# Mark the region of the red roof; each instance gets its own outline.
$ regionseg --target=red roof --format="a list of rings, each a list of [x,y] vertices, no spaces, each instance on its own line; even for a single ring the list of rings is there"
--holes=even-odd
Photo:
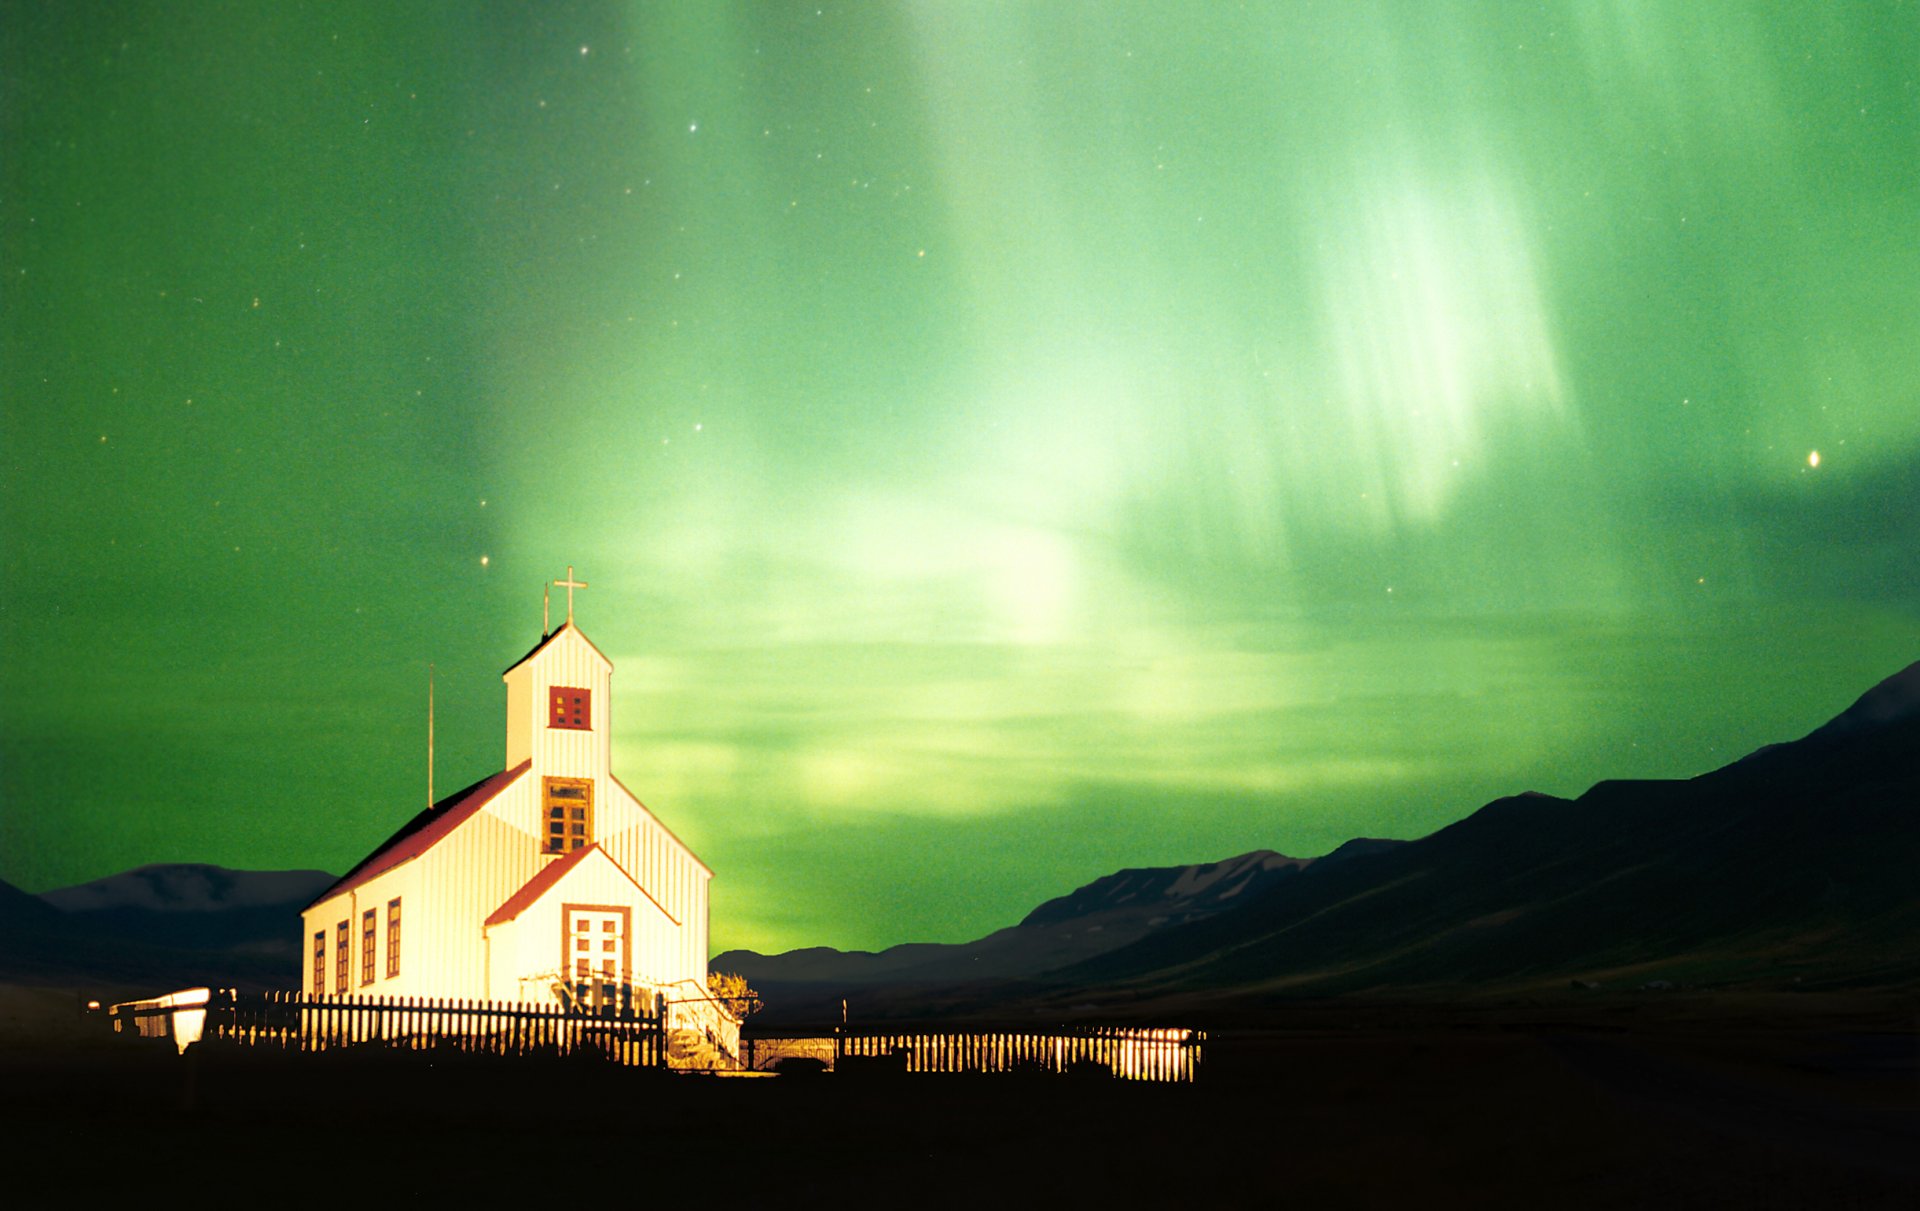
[[[595,843],[572,851],[557,861],[548,864],[504,902],[484,923],[489,926],[512,920],[534,903],[599,846]]]
[[[596,842],[576,850],[547,865],[511,896],[485,920],[485,925],[492,926],[511,921],[532,906],[593,852],[598,851],[639,891],[676,925],[681,923],[669,913],[633,877],[604,853]]]
[[[315,899],[308,907],[363,884],[380,874],[424,853],[503,791],[530,768],[530,759],[465,788],[415,816],[370,855]]]

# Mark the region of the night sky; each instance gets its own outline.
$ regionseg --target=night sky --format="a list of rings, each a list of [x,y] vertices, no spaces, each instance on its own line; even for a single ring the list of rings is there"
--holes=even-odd
[[[614,661],[615,770],[713,868],[715,948],[965,939],[1117,867],[1206,861],[1261,847],[1312,856],[1356,835],[1417,837],[1522,788],[1574,795],[1601,778],[1689,776],[1813,727],[1920,654],[1920,7],[1913,3],[1058,3],[849,4],[5,3],[0,42],[0,877],[35,891],[161,860],[344,870],[425,803],[427,663],[437,666],[438,787],[443,794],[501,767],[504,669],[539,639],[542,584],[577,568],[579,624]]]

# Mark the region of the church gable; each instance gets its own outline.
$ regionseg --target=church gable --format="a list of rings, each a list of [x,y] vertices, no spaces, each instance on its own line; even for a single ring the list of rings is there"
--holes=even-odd
[[[491,996],[508,999],[544,999],[562,985],[583,996],[588,986],[664,985],[679,976],[671,964],[672,942],[682,925],[595,844],[546,865],[488,916],[485,923],[491,970]]]
[[[563,898],[617,899],[625,902],[639,897],[671,921],[671,915],[597,845],[590,846],[546,866],[490,914],[485,923],[490,927],[513,921],[530,911],[551,893],[561,894]]]
[[[507,687],[508,706],[506,760],[508,766],[530,760],[537,775],[601,778],[608,776],[611,729],[610,683],[612,666],[605,656],[569,622],[551,635],[502,675]]]
[[[611,778],[612,798],[619,806],[619,813],[611,822],[614,826],[601,831],[602,842],[617,859],[626,844],[651,845],[663,848],[696,869],[704,877],[710,878],[713,872],[663,823],[617,778]]]
[[[528,852],[543,864],[620,835],[658,826],[643,806],[610,776],[599,778],[534,773],[534,766],[526,764],[527,776],[508,793],[496,795],[484,805],[484,812],[524,838]]]
[[[338,939],[342,921],[364,933],[371,901],[399,909],[406,924],[404,990],[442,996],[548,996],[571,954],[558,939],[593,933],[593,983],[606,983],[608,956],[617,959],[611,979],[625,987],[703,984],[706,973],[709,870],[610,772],[612,663],[573,624],[570,600],[567,620],[503,673],[507,702],[507,769],[437,803],[408,822],[308,908],[304,945],[320,955],[303,974],[319,987],[345,992],[338,969],[349,946]],[[562,588],[585,588],[569,571]],[[536,987],[543,972],[550,982],[546,993]]]

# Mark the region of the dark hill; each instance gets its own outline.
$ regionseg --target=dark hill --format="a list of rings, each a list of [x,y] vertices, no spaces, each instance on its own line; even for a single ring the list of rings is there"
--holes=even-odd
[[[1910,667],[1810,736],[1685,782],[1602,782],[1573,802],[1538,795],[1501,799],[1427,838],[1279,886],[1243,910],[1179,928],[1049,976],[1077,988],[1094,983],[1137,996],[1195,993],[1242,996],[1475,987],[1584,980],[1616,984],[1652,979],[1719,984],[1910,987],[1920,982],[1920,811],[1920,695],[1910,692],[1917,673]]]
[[[839,999],[852,990],[930,989],[1028,978],[1120,948],[1145,937],[1236,909],[1319,863],[1344,859],[1350,846],[1384,846],[1393,842],[1356,842],[1322,859],[1297,859],[1262,850],[1216,862],[1188,866],[1126,869],[1103,877],[1037,907],[1019,924],[965,944],[906,944],[878,952],[844,952],[820,946],[768,956],[745,950],[728,951],[712,959],[712,969],[743,973],[767,998],[777,1016],[789,1019],[838,1016]]]
[[[752,978],[783,1016],[822,1012],[853,992],[867,1016],[1056,1014],[1094,1003],[1108,1017],[1132,1004],[1148,1012],[1347,994],[1399,997],[1502,995],[1575,986],[1620,989],[1663,984],[1772,989],[1917,988],[1920,984],[1920,665],[1884,681],[1823,728],[1689,781],[1603,781],[1573,801],[1531,792],[1501,799],[1415,842],[1356,840],[1319,859],[1302,862],[1263,851],[1209,866],[1120,871],[1038,907],[1018,926],[962,946],[904,946],[873,956],[816,949],[767,958],[738,951],[715,960]]]
[[[300,969],[299,910],[334,877],[321,871],[236,871],[201,863],[149,866],[36,896],[8,887],[0,895],[0,980],[37,985],[136,986],[145,990],[213,984],[246,988],[288,986]]]

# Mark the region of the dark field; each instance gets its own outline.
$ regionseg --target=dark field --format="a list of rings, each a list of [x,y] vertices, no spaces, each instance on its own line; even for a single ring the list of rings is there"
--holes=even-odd
[[[971,1205],[986,1197],[1019,1205],[1259,1203],[1319,1207],[1435,1205],[1534,1207],[1920,1207],[1920,1067],[1913,1016],[1901,1005],[1802,1004],[1739,1005],[1682,1003],[1587,1012],[1330,1007],[1275,1015],[1265,1028],[1216,1028],[1199,1085],[1157,1086],[1069,1077],[852,1076],[717,1079],[619,1070],[581,1062],[339,1054],[295,1057],[214,1051],[190,1055],[67,1029],[27,1032],[15,1015],[0,1042],[0,1127],[15,1174],[9,1193],[60,1193],[64,1201],[183,1192],[221,1204],[533,1195],[556,1206],[694,1192],[711,1208],[826,1202],[850,1206]]]

